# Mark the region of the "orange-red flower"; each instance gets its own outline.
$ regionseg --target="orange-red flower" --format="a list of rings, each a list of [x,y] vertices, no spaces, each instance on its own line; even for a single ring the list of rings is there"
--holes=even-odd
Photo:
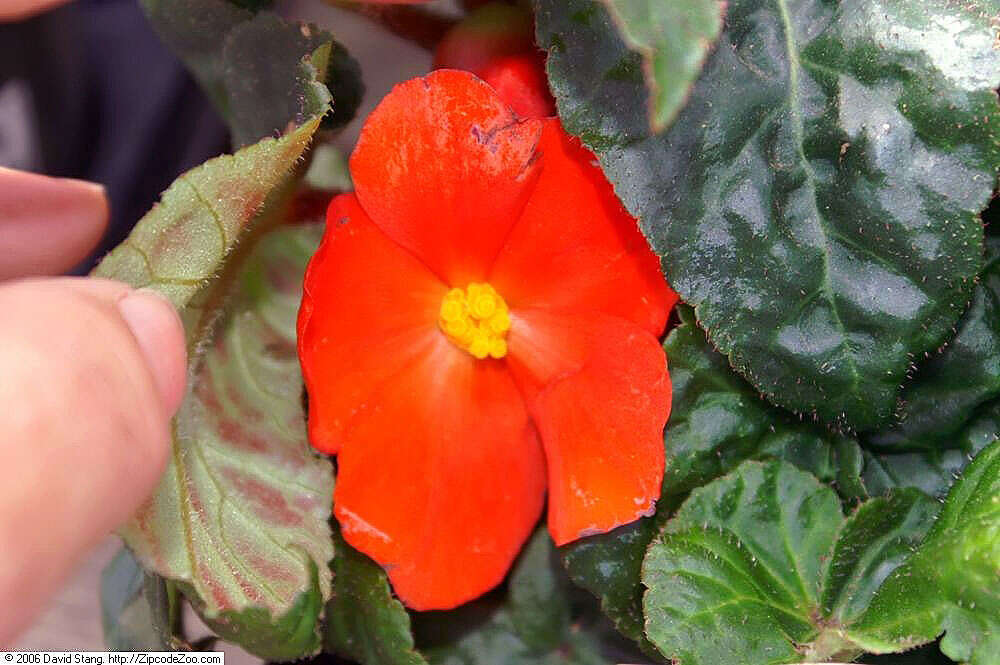
[[[534,24],[531,12],[521,6],[509,5],[494,1],[472,12],[449,31],[435,48],[434,68],[462,69],[471,72],[492,86],[506,103],[521,117],[542,117],[555,115],[555,102],[549,91],[544,71],[545,53],[536,46],[534,40]]]
[[[334,510],[346,540],[384,566],[399,597],[414,609],[451,608],[498,585],[540,516],[547,487],[549,531],[558,544],[612,529],[653,511],[665,465],[662,434],[672,394],[664,354],[657,340],[676,298],[659,273],[657,261],[588,152],[562,131],[556,119],[519,119],[489,86],[467,72],[441,70],[397,86],[370,115],[349,163],[357,191],[333,199],[322,244],[308,267],[298,325],[299,351],[309,395],[309,436],[316,449],[339,456]]]

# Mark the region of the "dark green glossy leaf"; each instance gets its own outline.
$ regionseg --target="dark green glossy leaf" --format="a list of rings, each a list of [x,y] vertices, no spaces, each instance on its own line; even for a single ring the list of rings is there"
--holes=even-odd
[[[539,43],[549,50],[549,78],[566,128],[596,150],[607,175],[662,259],[665,275],[684,300],[695,305],[699,321],[729,361],[771,400],[789,408],[862,429],[879,426],[891,417],[904,376],[912,360],[944,343],[964,310],[982,261],[982,228],[977,217],[991,195],[1000,158],[996,88],[1000,80],[1000,55],[988,11],[948,0],[733,0],[728,3],[725,29],[686,105],[668,132],[652,136],[644,123],[646,98],[638,58],[626,48],[599,0],[536,0]]]
[[[257,6],[246,8],[225,0],[141,0],[144,8],[158,34],[194,74],[230,127],[235,145],[244,145],[284,131],[289,123],[298,123],[317,112],[320,105],[325,113],[332,93],[335,109],[324,125],[337,128],[349,121],[357,110],[363,92],[359,66],[329,33],[307,24],[291,24],[269,11],[256,12]],[[302,66],[302,60],[327,43],[329,47],[321,61],[314,59],[312,64],[319,76]]]
[[[101,615],[105,646],[112,651],[167,651],[175,648],[171,625],[171,605],[166,585],[159,576],[145,572],[127,548],[122,548],[102,571],[100,591]]]
[[[642,606],[641,565],[648,546],[658,529],[654,518],[644,518],[608,533],[581,539],[561,548],[563,563],[571,580],[600,599],[602,609],[620,632],[637,643],[647,653],[656,654],[655,648],[645,639]]]
[[[525,547],[520,556],[519,564],[512,573],[508,585],[509,616],[517,634],[524,643],[536,651],[550,651],[558,649],[569,629],[570,621],[570,608],[566,600],[568,589],[565,575],[559,568],[555,550],[546,531],[539,529]]]
[[[334,577],[332,598],[327,605],[324,634],[324,650],[344,656],[364,665],[422,665],[427,661],[415,651],[409,616],[401,603],[394,598],[385,571],[369,558],[353,548],[342,539],[339,529],[334,528],[335,556],[332,565]]]
[[[952,488],[936,523],[913,557],[890,575],[850,633],[852,639],[873,652],[895,651],[933,640],[942,632],[941,650],[951,658],[975,665],[994,665],[1000,661],[1000,441],[996,441],[979,453]]]
[[[865,492],[858,479],[863,462],[856,442],[811,422],[806,422],[764,401],[749,383],[732,371],[724,356],[711,347],[704,334],[695,324],[689,308],[683,307],[679,309],[682,323],[671,332],[663,346],[669,360],[673,393],[671,415],[665,430],[667,461],[663,492],[665,496],[681,495],[729,471],[746,459],[784,459],[828,482],[836,483],[842,495],[849,498],[864,498]]]
[[[703,65],[706,56],[720,33],[725,3],[718,0],[684,0],[669,2],[658,2],[654,0],[602,0],[629,48],[640,55],[649,103],[649,123],[652,131],[660,132],[670,124],[682,106]]]
[[[221,54],[223,83],[226,90],[230,124],[235,145],[243,145],[282,130],[290,121],[298,124],[321,108],[326,108],[333,97],[333,111],[323,126],[339,127],[352,119],[360,103],[363,92],[359,65],[329,33],[308,24],[291,24],[271,12],[262,12],[250,20],[236,25],[227,33]],[[323,62],[313,61],[316,73],[302,66],[302,58],[323,46],[328,46]]]
[[[710,665],[729,661],[759,664],[851,660],[862,651],[845,636],[844,627],[863,610],[880,582],[903,561],[910,548],[930,527],[938,504],[915,490],[869,501],[845,520],[837,495],[810,475],[783,461],[745,462],[730,474],[692,492],[649,549],[643,568],[643,583],[649,588],[644,598],[647,636],[674,665]]]
[[[290,660],[319,650],[318,618],[330,591],[329,560],[334,556],[328,523],[334,478],[330,462],[315,455],[308,444],[301,404],[301,377],[295,349],[295,323],[305,265],[317,244],[322,230],[316,225],[284,228],[242,245],[249,255],[227,267],[235,279],[214,281],[211,287],[193,294],[197,306],[185,309],[191,337],[192,387],[174,421],[172,455],[156,493],[120,532],[144,567],[179,583],[202,616],[220,635],[267,659]],[[197,215],[170,215],[172,203],[165,200],[154,219],[164,223],[156,234],[143,220],[131,236],[148,237],[148,264],[191,269],[203,234],[195,231],[204,221]],[[158,280],[148,284],[169,293],[179,305],[192,297],[186,293],[204,280],[184,281],[183,286]],[[104,262],[102,275],[132,278],[116,261]],[[231,183],[260,175],[225,172]],[[223,225],[227,217],[207,215]],[[218,226],[207,227],[218,236]]]
[[[934,449],[925,451],[889,454],[877,454],[866,450],[862,482],[870,495],[883,494],[895,487],[915,487],[932,496],[943,498],[955,480],[970,461],[980,450],[1000,437],[1000,399],[995,399],[982,406],[970,421],[963,426],[953,437],[948,448]]]
[[[884,432],[865,436],[865,443],[885,450],[954,448],[954,439],[980,406],[1000,395],[1000,238],[987,235],[986,266],[975,289],[972,302],[960,322],[956,334],[941,351],[919,366],[914,380],[905,387],[901,397],[900,424]]]

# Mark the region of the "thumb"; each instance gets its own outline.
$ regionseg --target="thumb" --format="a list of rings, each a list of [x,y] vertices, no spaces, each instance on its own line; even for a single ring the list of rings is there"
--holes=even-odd
[[[151,493],[166,463],[169,447],[169,421],[182,399],[185,374],[185,341],[179,318],[169,303],[156,295],[105,280],[64,278],[0,284],[0,308],[4,321],[0,329],[0,462],[5,479],[0,488],[0,645],[4,645],[29,621],[68,573],[79,556],[115,527],[124,522]]]

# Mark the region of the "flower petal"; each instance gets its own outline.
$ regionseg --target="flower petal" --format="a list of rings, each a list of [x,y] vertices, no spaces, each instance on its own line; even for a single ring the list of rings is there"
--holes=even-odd
[[[541,447],[518,390],[503,363],[496,361],[477,361],[442,338],[430,352],[381,387],[355,419],[338,458],[339,473],[335,496],[335,512],[347,541],[385,567],[398,595],[409,607],[420,610],[451,608],[478,596],[500,583],[542,512],[546,469]]]
[[[660,273],[657,259],[596,163],[596,158],[575,139],[565,133],[556,119],[546,120],[539,147],[543,170],[525,210],[493,267],[489,280],[511,307],[545,307],[576,310],[591,309],[628,319],[657,336],[663,332],[669,312],[678,299]]]
[[[593,313],[577,314],[557,313],[542,308],[512,311],[513,324],[509,336],[509,365],[525,396],[543,443],[547,461],[549,494],[548,525],[555,542],[561,545],[581,537],[604,532],[650,514],[659,495],[664,468],[663,429],[670,411],[671,387],[664,351],[650,332],[624,319]]]
[[[440,70],[397,86],[368,117],[349,164],[359,200],[372,219],[391,238],[414,254],[451,285],[463,287],[472,281],[482,281],[523,208],[536,179],[535,149],[542,126],[539,120],[519,120],[490,87],[466,71]]]
[[[328,210],[326,230],[321,245],[309,263],[304,282],[304,292],[298,320],[298,347],[309,398],[309,434],[313,446],[326,453],[337,452],[347,424],[372,392],[390,376],[422,354],[441,337],[436,325],[440,303],[448,288],[421,263],[385,236],[370,220],[352,193],[335,197]]]
[[[548,88],[544,67],[544,56],[535,50],[527,53],[496,59],[481,69],[479,76],[497,91],[498,95],[521,117],[534,118],[546,117],[555,115],[555,102]]]

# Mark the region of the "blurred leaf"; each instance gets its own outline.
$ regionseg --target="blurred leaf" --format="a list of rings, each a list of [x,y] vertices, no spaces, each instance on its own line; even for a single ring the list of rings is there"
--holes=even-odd
[[[674,665],[712,665],[730,662],[761,664],[853,660],[862,650],[845,637],[844,624],[862,612],[880,582],[905,559],[912,544],[922,538],[933,521],[937,504],[915,490],[870,500],[845,520],[835,493],[808,474],[783,461],[757,462],[748,460],[728,475],[694,491],[651,546],[643,567],[643,582],[649,589],[644,598],[647,636]]]
[[[385,571],[369,558],[353,548],[343,540],[338,527],[334,527],[333,594],[326,608],[326,622],[324,632],[324,650],[344,656],[364,665],[422,665],[427,662],[414,648],[409,616],[401,603],[394,598]]]
[[[244,145],[283,130],[289,122],[301,123],[303,119],[328,106],[332,94],[333,112],[324,121],[324,127],[340,127],[351,120],[360,104],[363,93],[359,65],[329,33],[308,24],[292,24],[269,12],[262,12],[252,19],[234,26],[227,34],[222,52],[223,80],[228,97],[229,119],[235,144]],[[323,61],[314,56],[311,63],[303,64],[303,57],[325,46]]]
[[[329,143],[316,146],[312,153],[312,158],[308,169],[304,177],[304,181],[309,187],[319,190],[331,192],[350,191],[353,187],[346,156],[343,152]]]
[[[654,0],[602,0],[629,48],[640,55],[649,102],[649,123],[652,131],[658,132],[668,127],[682,106],[721,30],[725,2],[718,0],[676,0],[672,2],[658,2]]]
[[[299,123],[319,110],[326,111],[332,94],[334,110],[323,125],[332,128],[346,124],[355,114],[363,92],[358,64],[330,34],[311,25],[290,23],[269,11],[257,11],[263,3],[243,3],[246,7],[224,0],[140,0],[158,34],[192,72],[229,125],[236,145],[241,146],[284,131],[290,123]],[[303,60],[327,44],[322,58],[313,57],[311,64]]]
[[[194,606],[220,635],[267,659],[288,660],[319,650],[318,618],[331,589],[328,563],[333,554],[329,526],[333,477],[331,463],[315,456],[308,444],[301,403],[301,378],[295,348],[295,323],[304,268],[320,237],[320,226],[304,226],[282,229],[241,245],[250,255],[228,267],[239,279],[217,280],[201,292],[196,291],[225,259],[221,249],[209,255],[210,241],[227,248],[238,235],[240,221],[226,207],[239,201],[249,212],[257,209],[248,200],[274,163],[252,159],[260,144],[231,157],[213,160],[229,198],[210,194],[203,166],[187,175],[166,194],[163,203],[141,222],[127,242],[100,265],[98,273],[158,289],[180,306],[194,297],[199,306],[185,309],[193,349],[191,388],[174,422],[172,456],[156,493],[120,532],[144,567],[180,583]],[[192,209],[180,206],[170,193],[184,187],[189,190],[184,200]],[[147,261],[129,262],[121,257],[141,256]],[[233,163],[251,168],[226,171]],[[296,157],[286,145],[284,156]]]
[[[902,653],[879,655],[867,654],[859,661],[867,665],[953,665],[954,661],[941,654],[937,644],[930,644]]]
[[[258,7],[254,5],[248,7],[225,0],[139,0],[141,5],[158,35],[164,42],[191,71],[223,117],[228,117],[229,103],[223,80],[223,65],[221,56],[225,35],[235,26],[252,19]]]
[[[154,574],[146,573],[127,549],[122,547],[102,572],[100,586],[101,617],[105,647],[113,651],[168,651],[175,649],[171,627],[171,609],[166,586],[163,579]]]
[[[571,588],[555,557],[554,548],[546,531],[539,528],[520,556],[511,573],[508,591],[498,604],[496,596],[485,598],[452,611],[420,613],[416,619],[422,623],[426,643],[429,635],[431,644],[423,650],[429,662],[433,665],[606,665],[618,662],[636,662],[636,655],[616,641],[616,634],[598,612],[590,611],[586,604],[574,603]]]
[[[951,658],[974,665],[994,665],[1000,661],[1000,441],[996,441],[979,453],[952,488],[936,523],[915,554],[889,576],[850,633],[852,639],[873,652],[896,651],[934,640],[942,631],[941,650]]]
[[[539,43],[549,51],[548,73],[564,125],[596,151],[607,176],[659,255],[667,280],[695,310],[714,345],[769,399],[787,408],[860,429],[879,427],[890,419],[910,362],[945,342],[965,309],[982,262],[982,227],[977,217],[991,196],[1000,159],[1000,110],[994,90],[1000,82],[1000,49],[995,48],[994,12],[974,4],[944,0],[802,0],[730,0],[724,31],[683,109],[667,133],[649,132],[641,61],[622,40],[600,0],[535,0]]]
[[[513,571],[509,583],[509,598],[510,618],[516,632],[529,647],[539,651],[556,650],[569,629],[570,619],[570,608],[566,600],[568,589],[564,573],[559,569],[555,550],[547,532],[540,528],[521,552],[519,564]]]

